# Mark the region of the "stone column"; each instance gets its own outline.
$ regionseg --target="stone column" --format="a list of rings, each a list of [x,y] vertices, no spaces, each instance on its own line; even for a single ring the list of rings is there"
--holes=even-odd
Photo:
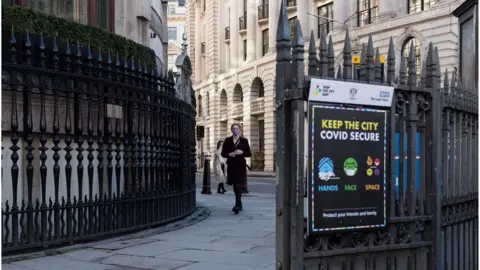
[[[270,0],[269,3],[269,22],[268,20],[269,28],[269,53],[272,53],[276,51],[276,36],[278,20],[279,19],[280,5],[281,1],[277,0]]]
[[[352,15],[352,10],[351,5],[352,5],[351,1],[345,0],[343,1],[334,1],[333,4],[333,12],[334,18],[333,18],[335,21],[344,22]],[[334,29],[344,29],[345,25],[341,23],[334,22]]]
[[[310,23],[310,19],[311,15],[308,15],[307,12],[310,12],[311,0],[297,0],[297,20],[300,22],[302,30],[303,35],[308,38],[310,35],[311,27]]]
[[[275,167],[274,158],[275,151],[276,145],[276,127],[275,94],[275,80],[270,79],[264,81],[264,88],[265,92],[264,103],[264,147],[265,171],[273,172]],[[274,73],[269,76],[274,76]]]
[[[238,0],[237,2],[236,0],[237,6],[237,11],[238,13],[236,19],[239,26],[237,29],[236,33],[239,37],[238,42],[239,50],[238,48],[237,59],[237,64],[238,66],[245,62],[244,54],[246,54],[244,47],[244,43],[243,42],[245,38],[244,35],[246,34],[239,34],[239,28],[240,26],[239,21],[239,17],[245,16],[247,10],[244,9],[244,5],[243,0]],[[247,28],[248,26],[248,20],[247,22]]]
[[[219,69],[220,73],[224,72],[227,68],[226,67],[227,61],[227,57],[226,53],[227,49],[227,45],[225,42],[225,27],[229,26],[228,15],[228,7],[226,6],[226,2],[222,1],[218,2],[219,6],[220,14],[219,19],[219,23],[220,25],[218,29],[219,32],[217,36],[219,37],[218,47],[219,53],[218,57],[219,65]],[[220,16],[224,14],[227,14],[223,16]]]
[[[261,58],[263,56],[262,51],[263,40],[262,39],[262,32],[261,27],[257,27],[256,31],[256,39],[257,41],[255,46],[256,54],[257,58]],[[262,0],[256,0],[256,8],[255,6],[257,16],[256,17],[257,22],[258,20],[258,6],[262,5]]]
[[[239,44],[239,34],[238,11],[237,5],[232,1],[229,2],[231,3],[230,10],[230,49],[231,47],[230,54],[230,63],[231,67],[236,67],[238,66]]]
[[[256,40],[257,22],[256,1],[250,0],[247,5],[247,57],[247,61],[255,60],[256,56]],[[241,2],[243,1],[238,1]]]
[[[200,1],[198,1],[195,5],[195,82],[198,83],[202,80],[201,69],[202,71],[201,65],[202,67],[201,52],[201,37],[200,33],[201,29],[200,24],[200,18],[201,10]]]
[[[386,19],[395,17],[396,14],[398,9],[398,1],[386,0],[379,0],[379,19]]]

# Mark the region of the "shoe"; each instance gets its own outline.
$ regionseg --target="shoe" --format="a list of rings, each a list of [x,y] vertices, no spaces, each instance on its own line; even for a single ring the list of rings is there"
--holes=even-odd
[[[232,211],[236,214],[237,214],[242,210],[237,207],[239,206],[234,206],[232,209]]]
[[[235,206],[239,212],[243,211],[243,205],[241,201],[242,200],[238,201],[237,201]]]
[[[221,184],[218,184],[217,187],[217,194],[222,194],[221,188]]]
[[[243,188],[242,191],[243,194],[248,194],[249,192],[247,188]]]

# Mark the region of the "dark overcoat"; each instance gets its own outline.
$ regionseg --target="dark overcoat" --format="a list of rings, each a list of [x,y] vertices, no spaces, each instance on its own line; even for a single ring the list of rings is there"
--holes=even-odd
[[[248,139],[241,137],[235,143],[232,136],[225,138],[223,145],[222,154],[221,152],[222,157],[226,158],[227,170],[227,185],[239,185],[243,186],[246,185],[246,166],[247,166],[245,158],[251,157],[251,152]],[[244,154],[233,157],[229,157],[229,153],[233,152],[238,149],[242,150]]]

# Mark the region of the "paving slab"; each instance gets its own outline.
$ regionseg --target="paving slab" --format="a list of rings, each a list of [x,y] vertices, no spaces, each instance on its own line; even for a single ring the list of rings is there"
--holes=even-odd
[[[104,264],[94,263],[77,260],[66,258],[60,254],[56,256],[49,256],[30,260],[20,261],[12,263],[13,265],[18,266],[24,267],[28,269],[37,270],[63,270],[67,269],[72,270],[102,270],[107,269],[112,267]],[[3,270],[3,264],[2,267]]]
[[[63,255],[62,256],[68,259],[78,260],[83,261],[93,262],[104,259],[113,255],[115,255],[102,250],[86,249],[84,250],[80,250],[67,253]]]
[[[25,268],[25,267],[18,266],[11,264],[2,264],[2,265],[1,269],[4,270],[29,270],[29,268]]]
[[[226,268],[223,269],[228,269],[228,267],[233,265],[240,266],[242,265],[247,266],[257,266],[260,268],[271,263],[272,262],[271,258],[267,258],[262,255],[253,254],[249,254],[234,252],[220,252],[200,250],[181,250],[176,252],[164,254],[157,256],[157,258],[161,258],[179,260],[184,260],[188,258],[189,261],[198,262],[206,262],[224,264]]]
[[[142,269],[170,270],[189,265],[194,262],[178,260],[167,258],[145,257],[132,256],[126,255],[117,255],[108,258],[102,261],[103,264],[107,264],[112,265],[126,267],[134,267]]]
[[[143,257],[152,257],[165,253],[173,252],[182,249],[176,247],[164,245],[161,242],[157,241],[150,243],[136,246],[132,247],[128,247],[123,249],[112,251],[113,253],[118,254],[129,255]]]
[[[228,268],[224,268],[227,267],[223,264],[206,262],[199,262],[197,263],[191,264],[187,266],[176,269],[179,270],[211,270],[218,269],[239,270],[257,270],[260,268],[256,267],[248,266],[233,265],[229,265]]]
[[[92,247],[97,249],[114,250],[122,249],[143,244],[150,243],[155,241],[154,239],[144,238],[136,238],[134,239],[123,240],[117,241],[104,243],[96,245],[92,245]]]

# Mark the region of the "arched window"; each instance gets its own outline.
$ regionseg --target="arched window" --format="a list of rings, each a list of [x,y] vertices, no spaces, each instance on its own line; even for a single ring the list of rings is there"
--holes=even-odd
[[[260,97],[264,97],[264,87],[263,83],[262,83],[259,88],[258,92],[258,96]]]
[[[409,38],[404,44],[402,48],[402,55],[405,59],[406,70],[408,73],[408,61],[409,57],[410,49],[412,45],[412,40],[413,42],[414,49],[415,55],[416,71],[417,77],[417,81],[418,83],[420,78],[421,64],[421,54],[420,49],[421,51],[421,45],[419,41],[415,38]]]

